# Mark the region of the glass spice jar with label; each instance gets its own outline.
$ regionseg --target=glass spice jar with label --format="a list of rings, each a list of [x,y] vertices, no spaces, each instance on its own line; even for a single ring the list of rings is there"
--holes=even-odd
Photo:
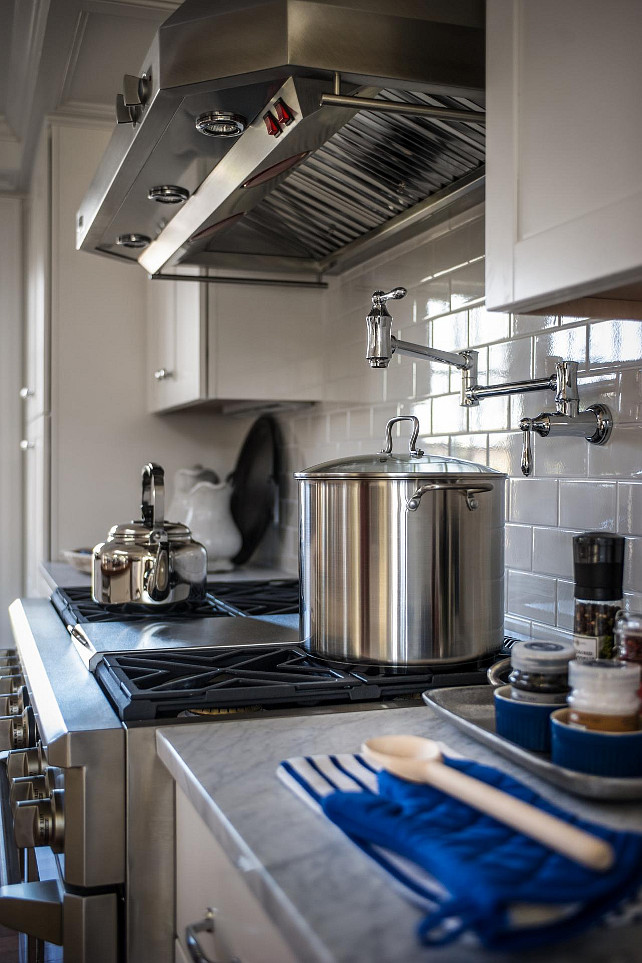
[[[640,703],[638,692],[640,681],[640,665],[609,659],[599,660],[572,660],[568,666],[571,692],[568,698],[569,711],[568,720],[569,724],[576,727],[603,732],[631,732],[639,729],[639,717]]]
[[[621,612],[615,624],[615,654],[617,659],[628,662],[635,663],[642,666],[642,614]],[[642,686],[637,694],[642,698]]]
[[[622,536],[607,532],[589,532],[573,537],[573,552],[575,583],[574,638],[576,658],[581,659],[614,658],[614,631],[616,618],[622,607],[624,540]]]

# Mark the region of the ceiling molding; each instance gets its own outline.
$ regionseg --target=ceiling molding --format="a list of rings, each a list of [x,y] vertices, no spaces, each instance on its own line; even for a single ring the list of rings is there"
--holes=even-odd
[[[79,12],[76,21],[73,32],[73,36],[68,56],[63,75],[60,94],[58,98],[58,105],[61,106],[66,103],[69,99],[73,76],[77,66],[82,42],[84,37],[89,17],[89,13],[84,10]]]
[[[81,0],[82,9],[90,13],[96,13],[140,19],[147,19],[159,22],[159,14],[165,14],[167,18],[180,4],[171,0]]]
[[[84,120],[91,125],[97,123],[109,127],[115,127],[115,112],[112,106],[74,100],[66,102],[50,114],[47,115],[58,122],[67,120],[75,122]]]
[[[49,11],[50,0],[21,0],[14,4],[14,13],[8,74],[6,104],[5,108],[9,124],[22,139],[31,116]]]

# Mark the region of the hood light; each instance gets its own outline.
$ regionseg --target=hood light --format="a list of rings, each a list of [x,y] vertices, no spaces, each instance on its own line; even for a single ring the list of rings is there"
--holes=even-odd
[[[148,245],[151,241],[150,237],[142,234],[132,233],[119,235],[116,242],[118,245],[129,248],[142,248]]]
[[[150,188],[148,192],[148,198],[163,204],[175,204],[185,202],[189,197],[189,192],[187,189],[173,185],[161,185]]]
[[[236,137],[243,133],[247,124],[246,118],[231,112],[218,110],[203,113],[197,117],[195,124],[198,131],[208,136],[219,137]]]

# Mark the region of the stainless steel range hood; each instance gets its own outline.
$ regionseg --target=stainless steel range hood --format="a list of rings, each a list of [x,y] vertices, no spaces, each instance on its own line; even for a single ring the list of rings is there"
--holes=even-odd
[[[483,198],[484,4],[476,0],[254,0],[187,0],[161,27],[138,76],[127,78],[118,106],[119,123],[77,216],[77,247],[90,251],[138,261],[150,275],[181,264],[196,264],[218,269],[300,272],[314,276],[339,271],[376,252],[393,235],[400,239],[424,226],[427,219],[446,216]],[[372,108],[391,103],[437,109],[434,116]],[[203,127],[245,128],[239,136],[208,136],[195,128],[198,120]],[[177,203],[158,203],[148,195],[153,189]]]

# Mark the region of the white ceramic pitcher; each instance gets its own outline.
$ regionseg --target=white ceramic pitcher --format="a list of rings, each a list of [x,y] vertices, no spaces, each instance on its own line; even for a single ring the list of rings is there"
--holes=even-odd
[[[187,512],[186,523],[191,530],[194,538],[203,544],[207,550],[209,571],[228,571],[234,568],[232,560],[242,547],[242,537],[231,515],[230,504],[232,486],[227,482],[198,481],[185,496],[188,508]]]

